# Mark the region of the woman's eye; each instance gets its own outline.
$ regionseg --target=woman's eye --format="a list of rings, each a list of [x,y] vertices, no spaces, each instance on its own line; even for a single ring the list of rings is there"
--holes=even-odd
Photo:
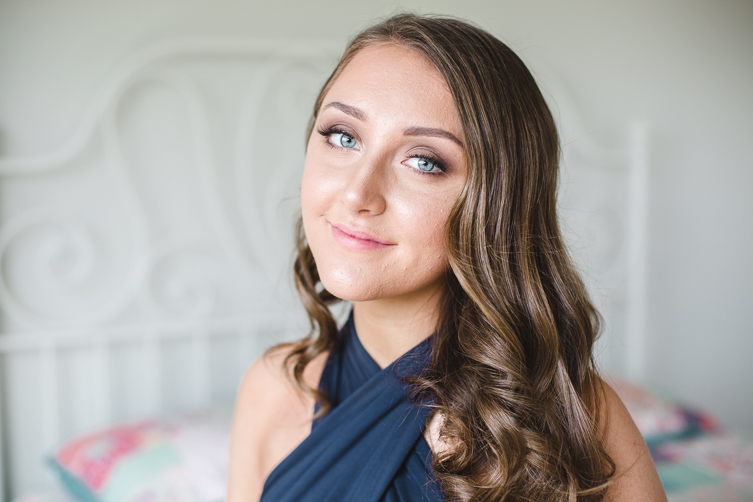
[[[443,169],[435,162],[426,158],[418,157],[414,157],[407,160],[406,164],[422,172],[429,173],[436,173],[443,172]]]
[[[353,137],[343,133],[335,133],[330,136],[330,141],[336,146],[351,149],[356,147],[356,141]]]

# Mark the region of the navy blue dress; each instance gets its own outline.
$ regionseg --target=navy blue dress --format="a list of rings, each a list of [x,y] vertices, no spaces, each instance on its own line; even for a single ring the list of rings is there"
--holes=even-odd
[[[429,408],[413,403],[408,397],[409,387],[400,378],[418,372],[428,364],[431,351],[430,338],[424,341],[386,368],[381,369],[366,351],[356,335],[352,316],[340,332],[339,348],[330,354],[321,377],[320,388],[330,397],[332,405],[330,412],[313,423],[311,434],[287,457],[273,471],[265,481],[261,502],[322,502],[326,501],[389,502],[442,502],[443,496],[431,468],[431,451],[423,436]]]

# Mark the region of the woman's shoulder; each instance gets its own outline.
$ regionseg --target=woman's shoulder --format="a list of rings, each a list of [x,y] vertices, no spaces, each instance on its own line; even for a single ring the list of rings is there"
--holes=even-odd
[[[295,348],[295,344],[283,344],[272,348],[266,352],[253,363],[246,372],[241,382],[237,398],[248,400],[252,406],[257,398],[262,398],[267,405],[293,395],[304,399],[309,398],[296,383],[293,374],[293,361],[287,361],[288,357]],[[304,372],[304,381],[312,387],[316,388],[328,353],[322,353],[309,363]]]
[[[291,365],[285,361],[292,350],[293,345],[283,345],[271,349],[254,362],[245,373],[238,390],[232,428],[228,489],[228,502],[258,500],[265,480],[274,467],[309,435],[314,409],[314,400],[300,389],[293,377]],[[304,381],[313,388],[317,387],[327,357],[326,353],[318,356],[308,365],[304,373]]]
[[[615,463],[615,475],[612,479],[605,500],[615,502],[639,500],[649,502],[666,502],[666,496],[646,443],[624,404],[615,391],[601,379],[599,383],[602,390],[598,405],[600,409],[600,427],[605,443],[605,449]],[[440,435],[445,418],[439,413],[435,413],[429,421],[424,433],[424,437],[435,455],[451,450],[455,445]]]
[[[616,469],[606,499],[610,501],[630,501],[634,500],[651,501],[666,501],[665,493],[646,443],[621,399],[608,383],[601,380],[603,392],[600,404],[603,411],[601,425],[606,450],[614,462]]]

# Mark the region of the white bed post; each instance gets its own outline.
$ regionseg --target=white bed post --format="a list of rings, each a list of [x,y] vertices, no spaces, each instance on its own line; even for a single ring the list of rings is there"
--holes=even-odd
[[[253,357],[257,355],[258,347],[258,332],[249,329],[245,329],[239,333],[239,347],[238,354],[239,358],[238,363],[243,376],[251,364]]]
[[[206,406],[211,400],[211,358],[209,338],[211,333],[207,330],[199,330],[194,333],[191,341],[192,345],[193,373],[194,380],[193,384],[194,390],[193,394],[195,400],[193,404],[195,407]]]
[[[90,353],[93,365],[92,370],[92,377],[95,383],[95,402],[99,404],[93,411],[98,414],[95,420],[97,427],[112,423],[113,414],[112,395],[113,391],[111,373],[110,342],[104,337],[101,336],[91,342]]]
[[[141,396],[141,413],[148,414],[161,413],[164,409],[164,402],[161,367],[162,358],[161,351],[161,341],[155,337],[148,337],[144,339],[142,347],[142,355],[144,364],[145,380],[146,384],[145,391]]]
[[[42,434],[44,449],[50,451],[60,443],[60,400],[58,384],[58,360],[57,345],[50,339],[39,348],[39,356],[42,388],[41,390],[43,421],[43,427]]]
[[[9,500],[10,494],[6,492],[7,487],[5,483],[8,472],[5,467],[6,448],[5,443],[6,426],[5,421],[5,411],[4,402],[6,389],[5,388],[5,370],[4,365],[5,359],[4,352],[0,351],[0,501],[4,501]]]
[[[627,250],[628,262],[626,320],[626,347],[627,351],[626,376],[633,381],[640,381],[645,378],[647,297],[649,200],[649,129],[646,122],[635,120],[630,124],[629,140]]]

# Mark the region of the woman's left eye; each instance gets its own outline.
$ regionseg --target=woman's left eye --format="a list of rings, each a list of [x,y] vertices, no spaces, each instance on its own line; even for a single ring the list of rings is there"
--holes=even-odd
[[[356,147],[356,140],[351,136],[347,134],[343,133],[332,133],[329,139],[334,145],[339,147],[344,148],[352,149]]]
[[[409,166],[423,173],[432,173],[437,174],[445,171],[441,166],[440,166],[438,162],[422,157],[413,157],[404,162]]]

